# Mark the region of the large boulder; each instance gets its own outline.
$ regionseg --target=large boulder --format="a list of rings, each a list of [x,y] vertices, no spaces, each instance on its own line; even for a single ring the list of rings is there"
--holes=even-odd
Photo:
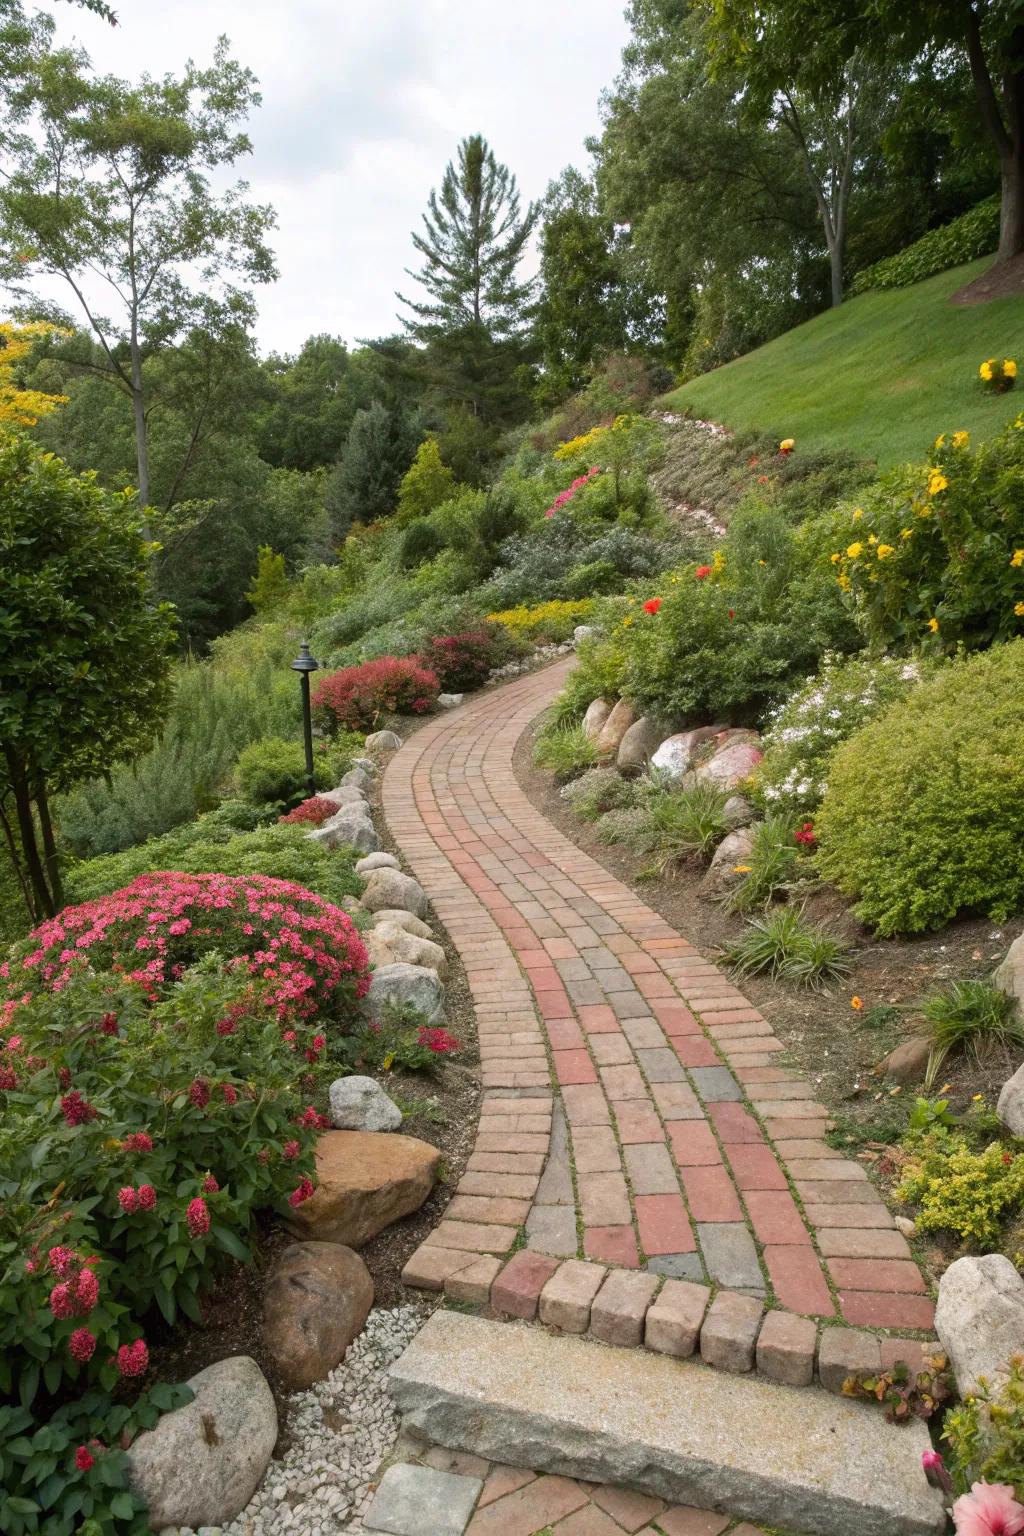
[[[351,760],[351,766],[363,769],[371,778],[375,776],[377,771],[376,765],[371,757],[358,757]]]
[[[403,962],[382,964],[373,974],[363,1005],[371,1021],[380,1019],[388,1005],[409,1005],[433,1024],[441,1015],[443,991],[437,972],[424,966]]]
[[[412,912],[396,908],[385,908],[376,910],[371,919],[373,927],[381,927],[387,925],[397,925],[409,933],[425,939],[433,939],[433,930]]]
[[[1000,1091],[997,1102],[997,1115],[1015,1137],[1024,1138],[1024,1064],[1012,1077],[1005,1082]]]
[[[635,723],[637,716],[634,704],[629,699],[620,699],[611,710],[598,736],[595,744],[598,757],[605,760],[615,758],[623,737],[628,729]]]
[[[952,1263],[940,1280],[935,1317],[935,1329],[953,1368],[961,1396],[976,1392],[982,1375],[990,1384],[1006,1376],[1009,1357],[1024,1352],[1024,1280],[1010,1261],[1001,1254],[978,1257],[963,1257]]]
[[[1017,1000],[1017,1011],[1024,1017],[1024,933],[1011,944],[1006,956],[994,973],[993,980],[996,986]]]
[[[340,786],[356,787],[363,792],[369,791],[372,781],[371,776],[361,768],[353,767],[341,777]]]
[[[316,1149],[317,1186],[311,1198],[289,1211],[288,1223],[297,1236],[359,1248],[387,1226],[418,1209],[428,1197],[436,1180],[440,1159],[439,1150],[416,1138],[401,1135],[337,1130],[321,1134]]]
[[[588,625],[584,624],[575,626],[573,634],[573,646],[578,647],[580,643],[588,638],[600,634],[601,632],[598,626]]]
[[[383,730],[369,734],[365,739],[365,747],[369,752],[378,751],[382,752],[397,750],[402,744],[402,739],[396,732],[389,730]]]
[[[591,742],[596,744],[612,710],[612,706],[602,698],[596,698],[589,705],[584,715],[582,724],[585,735]]]
[[[402,1124],[403,1113],[376,1080],[370,1077],[354,1075],[333,1080],[329,1088],[329,1104],[332,1123],[335,1128],[373,1132],[392,1132]]]
[[[933,1043],[924,1036],[910,1039],[901,1043],[880,1062],[876,1070],[879,1075],[887,1077],[904,1086],[923,1081],[926,1075]]]
[[[395,924],[380,924],[372,928],[369,938],[386,946],[398,961],[411,965],[425,967],[434,971],[443,978],[447,971],[447,958],[442,947],[430,939],[425,939],[410,932],[403,926]]]
[[[642,716],[627,729],[620,742],[616,758],[616,766],[623,775],[629,777],[637,775],[643,771],[662,739],[661,729],[650,716]]]
[[[278,1423],[273,1394],[256,1362],[247,1356],[235,1356],[210,1365],[187,1381],[194,1394],[193,1401],[162,1416],[154,1428],[139,1435],[127,1453],[129,1485],[147,1503],[151,1530],[159,1531],[167,1527],[221,1526],[234,1519],[248,1503],[267,1469],[277,1437]]]
[[[450,710],[458,707],[463,703],[464,697],[464,693],[442,693],[438,695],[436,702],[437,707],[443,710]]]
[[[367,807],[362,803],[353,803],[344,806],[319,828],[310,833],[309,837],[331,850],[346,846],[352,848],[361,853],[371,853],[379,847],[379,841]]]
[[[710,755],[695,766],[696,780],[711,784],[724,791],[733,792],[753,773],[763,756],[756,733],[744,731],[729,731],[719,738],[720,743]]]
[[[427,899],[423,889],[416,880],[400,871],[389,869],[379,869],[372,872],[362,894],[363,905],[371,912],[396,908],[405,910],[420,918],[424,917],[427,910]]]
[[[716,900],[722,899],[741,880],[743,871],[738,867],[748,863],[753,843],[753,834],[749,828],[740,828],[726,836],[717,848],[706,873],[699,887],[699,895],[705,899]]]
[[[361,1332],[374,1299],[374,1284],[365,1263],[351,1248],[335,1243],[308,1241],[288,1246],[273,1264],[263,1289],[264,1339],[286,1391],[301,1391],[326,1377],[338,1365],[352,1341]]]
[[[399,861],[394,855],[386,852],[375,852],[360,859],[355,865],[355,873],[360,876],[367,877],[376,869],[383,868],[389,868],[396,869],[400,868]]]
[[[753,803],[741,795],[733,795],[726,802],[721,816],[725,824],[732,830],[748,826],[757,819],[757,811]]]
[[[351,804],[366,805],[366,794],[356,786],[351,784],[340,784],[336,788],[318,793],[319,797],[330,801],[339,807]]]
[[[712,725],[692,729],[677,733],[663,740],[651,756],[650,767],[666,778],[672,781],[680,780],[692,768],[694,755],[698,747],[724,729],[720,726]]]

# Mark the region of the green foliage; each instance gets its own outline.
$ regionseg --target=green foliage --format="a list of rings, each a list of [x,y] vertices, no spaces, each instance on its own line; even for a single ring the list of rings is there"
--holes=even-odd
[[[734,912],[746,912],[764,907],[781,891],[789,886],[798,873],[799,849],[794,840],[794,825],[789,815],[774,813],[755,823],[751,829],[752,838],[750,851],[744,860],[745,871],[737,882],[731,885],[726,900],[727,910]]]
[[[386,1004],[380,1019],[360,1025],[346,1040],[344,1046],[346,1060],[359,1070],[422,1072],[437,1076],[448,1056],[458,1052],[461,1043],[442,1028],[430,1025],[410,1004]]]
[[[998,1244],[1002,1224],[1024,1204],[1024,1159],[1012,1144],[997,1140],[975,1152],[965,1131],[937,1127],[914,1138],[908,1145],[908,1157],[895,1198],[921,1207],[914,1219],[920,1232],[947,1231],[985,1253]]]
[[[897,1361],[888,1371],[850,1376],[843,1384],[842,1391],[844,1396],[875,1401],[885,1405],[887,1422],[899,1424],[908,1422],[913,1418],[928,1420],[954,1393],[954,1382],[948,1370],[948,1361],[945,1355],[937,1354],[924,1362],[924,1369],[910,1367],[906,1361]]]
[[[1024,658],[1024,641],[1016,641],[947,665],[841,746],[832,761],[828,788],[816,818],[820,872],[856,901],[858,915],[885,936],[940,927],[961,911],[980,910],[999,922],[1019,909],[1024,898],[1024,868],[1018,855],[1024,836],[1024,701],[1020,681]]]
[[[242,797],[255,806],[269,805],[287,810],[307,796],[305,752],[302,742],[267,736],[251,743],[240,752],[234,771],[235,786]],[[314,754],[315,788],[328,789],[334,781],[333,763],[322,754]]]
[[[965,1493],[976,1482],[1009,1485],[1019,1498],[1024,1492],[1024,1356],[1018,1354],[1009,1359],[1007,1380],[996,1383],[985,1383],[963,1401],[950,1409],[945,1416],[941,1438],[949,1448],[950,1468],[956,1492]]]
[[[858,656],[844,658],[826,654],[817,672],[770,713],[770,723],[764,735],[764,756],[756,775],[756,799],[771,808],[794,813],[813,811],[826,790],[829,763],[838,745],[894,701],[906,695],[926,672],[921,661],[884,656],[877,658]]]
[[[456,484],[454,473],[442,461],[436,436],[429,436],[420,444],[412,463],[401,480],[398,493],[397,514],[399,522],[404,524],[427,515],[455,494]]]
[[[933,1042],[924,1086],[931,1087],[950,1054],[963,1053],[982,1063],[993,1050],[1002,1050],[1016,1060],[1024,1043],[1024,1020],[1018,1018],[1015,999],[986,979],[970,979],[951,982],[941,990],[924,999],[920,1007]]]
[[[926,1132],[936,1127],[951,1128],[957,1124],[957,1117],[949,1110],[949,1101],[945,1099],[932,1100],[918,1095],[916,1099],[907,1124],[907,1129],[911,1134]]]
[[[369,523],[394,511],[400,484],[413,459],[420,437],[418,425],[411,416],[398,409],[388,410],[378,399],[366,409],[359,409],[353,418],[341,461],[330,478],[325,493],[332,537],[339,542],[353,523]]]
[[[262,615],[280,607],[288,599],[290,587],[286,573],[284,556],[275,552],[270,546],[261,545],[258,550],[257,570],[250,587],[246,594],[246,599],[258,614]]]
[[[819,991],[824,991],[849,973],[851,966],[847,946],[840,938],[806,921],[800,908],[787,904],[764,916],[749,920],[742,938],[722,950],[725,963],[742,975],[764,974]]]
[[[723,811],[729,795],[713,785],[698,782],[690,786],[668,790],[655,785],[645,797],[644,806],[647,818],[645,842],[649,851],[654,853],[663,868],[685,858],[708,855],[729,829]]]
[[[612,810],[631,806],[636,803],[638,794],[637,781],[624,779],[614,768],[593,767],[566,785],[561,792],[562,798],[568,802],[577,816],[585,820],[595,820]]]
[[[413,569],[436,557],[444,546],[443,536],[435,525],[423,519],[419,519],[406,528],[400,548],[400,562],[404,568]]]
[[[905,287],[938,273],[974,260],[995,250],[999,242],[1000,216],[1000,197],[996,195],[983,201],[943,226],[933,229],[905,249],[858,272],[851,286],[851,293],[858,294],[873,289],[888,289]]]
[[[596,750],[594,744],[586,734],[581,724],[575,725],[556,725],[543,729],[534,746],[533,759],[536,764],[553,772],[558,782],[564,782],[575,777],[596,763]]]
[[[940,435],[924,468],[906,468],[880,481],[860,507],[836,515],[833,557],[839,583],[852,593],[872,638],[883,645],[916,646],[926,642],[935,649],[950,652],[960,645],[980,647],[1024,633],[1024,417],[972,449],[966,431]]]

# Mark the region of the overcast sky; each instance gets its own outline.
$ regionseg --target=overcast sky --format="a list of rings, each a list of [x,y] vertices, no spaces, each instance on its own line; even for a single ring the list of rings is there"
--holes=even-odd
[[[538,197],[567,163],[586,164],[583,140],[599,126],[598,95],[614,78],[627,32],[620,0],[251,0],[113,0],[121,24],[113,31],[94,16],[65,5],[53,6],[62,42],[76,36],[101,70],[129,77],[179,71],[188,57],[206,63],[219,33],[229,36],[234,56],[258,74],[264,103],[249,127],[255,153],[240,167],[256,198],[274,205],[280,225],[273,239],[281,276],[260,294],[259,349],[295,352],[309,333],[330,332],[351,341],[396,330],[394,289],[410,290],[402,269],[415,264],[410,235],[460,138],[479,130],[516,174],[525,199]]]

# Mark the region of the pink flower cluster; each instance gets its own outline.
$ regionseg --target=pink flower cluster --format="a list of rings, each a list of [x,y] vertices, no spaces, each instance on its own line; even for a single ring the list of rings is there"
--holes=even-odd
[[[551,505],[544,513],[545,518],[552,518],[554,514],[570,501],[577,493],[581,489],[602,472],[599,466],[594,466],[587,473],[574,479],[570,486],[556,497]]]
[[[124,889],[64,911],[35,929],[16,959],[0,966],[0,983],[5,983],[12,1009],[32,995],[24,992],[26,982],[61,991],[75,971],[90,962],[96,970],[111,970],[143,985],[152,996],[200,955],[214,948],[240,959],[253,975],[269,983],[271,1004],[282,1019],[291,1011],[310,1018],[337,996],[360,999],[370,986],[366,950],[346,913],[297,884],[260,875],[238,876],[164,872],[141,875]],[[72,1094],[64,1115],[72,1125],[92,1117],[90,1107]]]
[[[157,1197],[155,1187],[149,1184],[143,1184],[136,1188],[129,1186],[122,1187],[118,1192],[118,1202],[121,1209],[125,1214],[133,1214],[138,1211],[152,1211],[156,1205]]]
[[[149,1365],[148,1347],[143,1339],[139,1338],[133,1344],[120,1346],[117,1352],[117,1364],[121,1376],[125,1378],[135,1378],[144,1375]]]
[[[210,1220],[209,1210],[204,1199],[196,1197],[189,1203],[186,1213],[186,1219],[190,1237],[194,1239],[204,1236],[209,1232]]]
[[[436,1054],[447,1054],[457,1052],[460,1048],[460,1042],[442,1027],[423,1027],[419,1028],[417,1040],[419,1045],[424,1047]]]

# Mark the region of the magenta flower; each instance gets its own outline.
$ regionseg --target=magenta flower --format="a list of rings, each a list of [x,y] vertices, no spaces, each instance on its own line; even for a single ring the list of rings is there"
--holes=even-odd
[[[153,1149],[153,1141],[149,1134],[144,1132],[130,1133],[122,1142],[123,1149],[128,1151],[144,1153],[150,1153]]]
[[[119,1371],[122,1377],[129,1378],[138,1377],[144,1375],[149,1365],[148,1349],[144,1340],[140,1338],[131,1345],[123,1345],[119,1347],[117,1354],[117,1363]]]
[[[67,1124],[72,1127],[77,1127],[97,1117],[97,1110],[86,1101],[78,1090],[73,1090],[61,1098],[61,1109]]]
[[[189,1097],[193,1106],[199,1109],[203,1109],[208,1105],[210,1098],[210,1088],[208,1080],[198,1076],[193,1081],[190,1088]]]
[[[149,1211],[154,1210],[157,1200],[157,1196],[155,1188],[150,1184],[142,1184],[138,1190],[138,1201],[140,1210]]]
[[[74,1302],[71,1285],[62,1281],[55,1285],[50,1292],[49,1305],[53,1316],[58,1319],[67,1319],[74,1315]]]
[[[314,1192],[314,1186],[309,1176],[303,1176],[300,1183],[288,1198],[289,1204],[294,1208],[311,1198]]]
[[[137,1191],[132,1186],[126,1186],[119,1189],[118,1194],[118,1202],[123,1212],[127,1214],[133,1213],[138,1209],[139,1199]]]
[[[68,1342],[69,1352],[73,1358],[80,1363],[84,1363],[91,1359],[96,1347],[96,1339],[89,1329],[82,1327],[75,1330],[71,1335]]]
[[[96,1305],[99,1295],[99,1282],[92,1269],[83,1267],[79,1273],[74,1285],[75,1299],[75,1311],[80,1315],[86,1314]]]
[[[212,1174],[206,1176],[203,1181],[201,1187],[203,1193],[210,1194],[218,1192],[220,1188],[219,1184],[216,1178]]]
[[[282,1149],[282,1156],[285,1161],[290,1161],[294,1160],[300,1155],[301,1149],[300,1143],[296,1140],[289,1140],[284,1145]]]
[[[187,1224],[190,1236],[195,1239],[208,1233],[210,1225],[210,1217],[208,1208],[204,1200],[200,1197],[196,1197],[188,1205],[186,1215]]]
[[[1024,1506],[1017,1501],[1012,1486],[998,1484],[973,1483],[971,1493],[963,1495],[954,1502],[951,1511],[957,1536],[1019,1536],[1024,1530]]]
[[[87,1472],[94,1466],[94,1459],[86,1445],[81,1445],[77,1447],[75,1454],[75,1465],[77,1470],[81,1472]]]

